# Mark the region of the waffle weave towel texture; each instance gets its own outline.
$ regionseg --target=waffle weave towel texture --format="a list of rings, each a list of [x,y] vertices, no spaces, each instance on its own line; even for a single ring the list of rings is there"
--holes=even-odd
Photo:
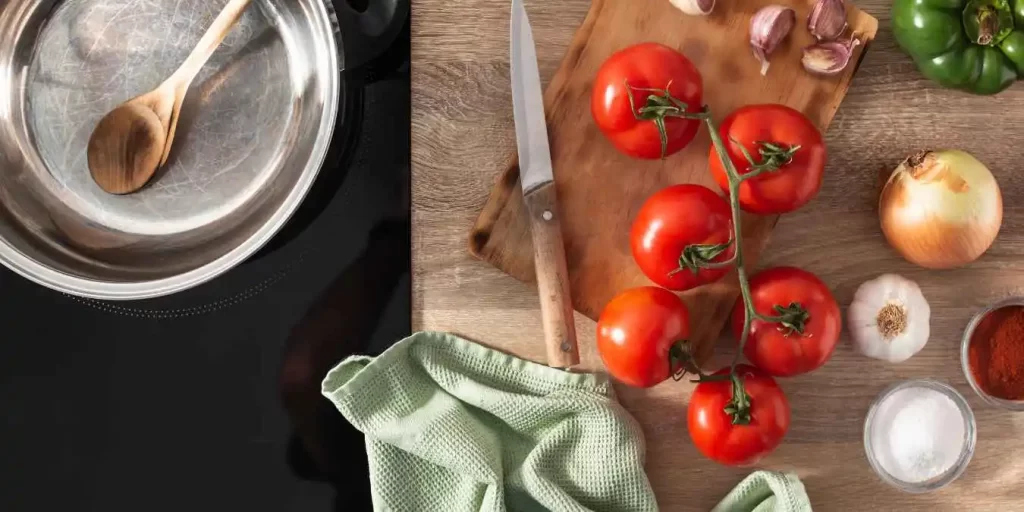
[[[639,512],[657,510],[655,498],[643,468],[645,448],[640,426],[615,399],[612,387],[606,376],[566,372],[526,361],[448,334],[423,332],[402,340],[377,358],[358,356],[343,361],[324,378],[322,392],[350,423],[366,435],[374,509],[403,512],[442,511],[622,511]]]
[[[811,512],[811,505],[803,485],[796,475],[765,471],[756,471],[747,477],[735,488],[714,508],[712,512]]]

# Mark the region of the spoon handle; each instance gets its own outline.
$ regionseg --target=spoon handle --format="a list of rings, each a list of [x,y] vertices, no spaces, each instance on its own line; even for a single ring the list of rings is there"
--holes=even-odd
[[[187,87],[199,72],[253,0],[231,0],[223,9],[203,36],[195,48],[185,61],[172,76],[169,82],[177,82]]]

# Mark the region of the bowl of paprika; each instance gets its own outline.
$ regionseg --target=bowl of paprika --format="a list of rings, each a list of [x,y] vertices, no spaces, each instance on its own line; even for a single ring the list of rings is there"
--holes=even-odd
[[[964,334],[961,351],[961,361],[965,376],[972,389],[987,403],[1000,408],[1017,411],[1024,411],[1024,298],[1013,298],[999,302],[977,314],[970,322]]]

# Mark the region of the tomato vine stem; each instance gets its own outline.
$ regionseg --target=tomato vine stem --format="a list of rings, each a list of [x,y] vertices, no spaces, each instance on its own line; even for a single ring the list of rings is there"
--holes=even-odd
[[[731,417],[733,425],[748,425],[751,421],[751,398],[744,388],[741,378],[733,371],[728,375],[732,385],[733,399],[725,406],[724,411]]]
[[[671,369],[673,379],[677,381],[681,380],[686,376],[687,371],[686,364],[691,365],[698,375],[699,379],[704,379],[708,377],[702,370],[690,351],[689,350],[690,345],[688,340],[681,340],[672,345],[669,351],[669,368]]]
[[[714,148],[728,179],[728,199],[733,219],[733,241],[735,245],[733,259],[744,305],[744,320],[737,349],[730,365],[728,375],[732,383],[733,397],[723,410],[732,418],[733,424],[746,424],[750,422],[751,398],[746,392],[741,379],[736,369],[749,337],[749,332],[754,318],[775,319],[759,315],[754,308],[743,252],[744,247],[739,196],[741,183],[765,172],[770,172],[789,162],[799,146],[786,148],[770,143],[763,143],[760,150],[763,161],[759,164],[755,162],[749,152],[744,148],[743,153],[752,165],[749,173],[740,175],[727,153],[725,144],[707,106],[700,113],[684,113],[687,118],[701,120],[706,124]],[[779,311],[781,321],[786,313]]]

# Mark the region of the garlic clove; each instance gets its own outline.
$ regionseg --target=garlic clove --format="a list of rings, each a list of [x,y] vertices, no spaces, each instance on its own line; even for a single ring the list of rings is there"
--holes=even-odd
[[[669,0],[671,4],[683,12],[689,15],[701,16],[705,16],[709,14],[713,11],[716,1],[717,0]]]
[[[787,37],[795,24],[796,16],[793,9],[779,5],[770,5],[761,9],[752,17],[750,27],[750,44],[754,55],[761,64],[761,74],[766,76],[769,66],[769,57],[783,40]]]
[[[808,31],[819,41],[832,41],[838,39],[845,31],[848,26],[846,8],[843,0],[817,0],[808,17]]]
[[[768,56],[764,50],[755,46],[752,49],[755,58],[761,63],[760,74],[765,77],[771,63],[769,62]]]
[[[820,75],[829,76],[841,73],[848,65],[855,47],[861,42],[854,37],[847,41],[841,42],[822,42],[804,48],[801,60],[803,67],[809,72]]]

